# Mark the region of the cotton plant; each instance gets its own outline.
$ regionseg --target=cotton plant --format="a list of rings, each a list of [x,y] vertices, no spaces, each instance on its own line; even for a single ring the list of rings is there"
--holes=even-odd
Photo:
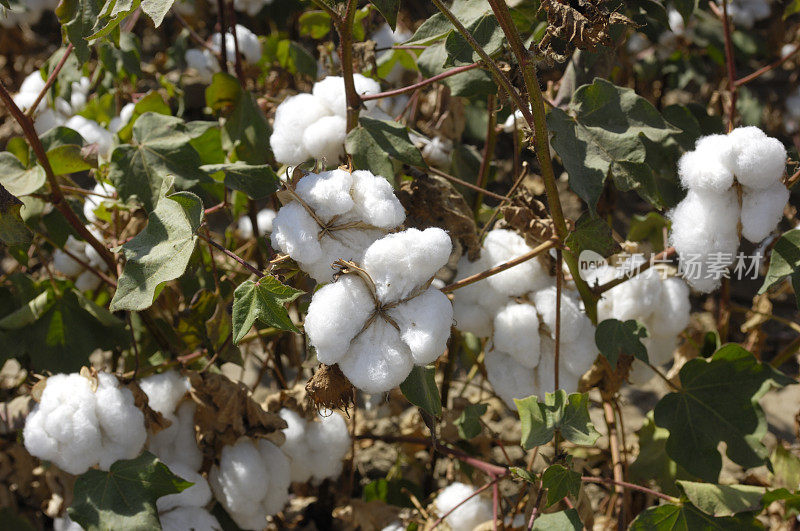
[[[447,297],[439,290],[430,286],[434,276],[447,262],[452,248],[450,237],[440,228],[428,228],[423,231],[411,229],[385,236],[368,247],[361,262],[357,264],[340,262],[342,269],[337,281],[322,287],[314,293],[305,321],[305,330],[320,362],[329,365],[337,364],[353,385],[368,393],[385,393],[404,381],[414,366],[431,363],[444,352],[452,321],[452,307]]]
[[[329,282],[334,272],[330,264],[338,260],[360,261],[369,246],[390,231],[399,227],[405,219],[405,212],[388,181],[365,170],[351,172],[337,169],[319,173],[310,173],[304,176],[294,185],[288,184],[287,188],[293,198],[279,210],[272,223],[271,241],[274,248],[290,256],[313,278],[320,282]]]
[[[779,140],[769,137],[756,127],[740,127],[725,135],[713,135],[700,138],[693,151],[685,153],[680,159],[678,168],[681,185],[688,190],[686,197],[668,214],[671,221],[670,243],[680,255],[685,278],[691,287],[702,293],[707,293],[719,288],[722,276],[715,273],[714,268],[724,268],[732,262],[739,245],[739,228],[743,237],[754,243],[762,242],[777,227],[789,197],[789,191],[781,180],[785,170],[787,155],[785,148]]]
[[[278,446],[264,439],[253,440],[242,436],[235,444],[223,447],[218,463],[213,466],[209,474],[209,483],[216,498],[223,506],[234,521],[240,528],[248,530],[259,530],[266,527],[266,517],[279,513],[288,500],[288,490],[291,479],[291,463]]]
[[[63,249],[56,249],[53,253],[53,268],[59,273],[74,280],[75,287],[81,291],[91,291],[96,289],[102,284],[102,279],[91,269],[87,269],[84,264],[104,272],[108,272],[108,265],[95,248],[88,243],[77,239],[69,234]],[[99,241],[103,241],[102,233],[91,227],[90,231]]]
[[[476,493],[476,489],[469,485],[457,481],[442,490],[437,496],[434,501],[436,512],[440,517],[444,515],[444,520],[452,531],[471,531],[481,524],[493,520],[492,502],[484,497]]]
[[[222,35],[218,32],[212,35],[208,47],[200,49],[194,48],[187,50],[184,57],[188,67],[195,70],[202,83],[211,83],[214,74],[221,71],[216,56],[222,52]],[[262,48],[257,36],[245,26],[237,24],[235,29],[239,52],[244,60],[252,64],[258,63],[262,56]],[[233,61],[236,43],[231,33],[225,33],[225,45],[226,55],[229,61]]]
[[[101,372],[94,377],[76,373],[55,375],[48,378],[38,403],[26,419],[23,434],[25,447],[31,455],[50,461],[64,471],[73,474],[81,474],[95,466],[107,471],[113,463],[122,459],[131,459],[140,454],[147,436],[142,412],[135,406],[132,391],[120,386],[116,376]]]
[[[336,165],[344,152],[344,144],[347,133],[346,126],[346,101],[344,79],[338,76],[328,76],[314,84],[311,93],[302,93],[286,98],[276,109],[273,132],[269,140],[275,158],[281,164],[295,166],[309,159],[325,160],[328,165]],[[380,92],[380,86],[378,82],[359,74],[354,74],[355,91],[360,95],[374,94]],[[385,118],[385,114],[378,108],[377,100],[365,101],[361,115]]]
[[[319,412],[317,420],[307,420],[292,410],[285,408],[278,413],[287,423],[288,427],[284,431],[286,441],[281,448],[291,461],[291,482],[305,482],[310,480],[314,483],[319,483],[325,479],[338,477],[342,470],[344,458],[350,449],[351,440],[347,425],[342,416],[332,411]]]

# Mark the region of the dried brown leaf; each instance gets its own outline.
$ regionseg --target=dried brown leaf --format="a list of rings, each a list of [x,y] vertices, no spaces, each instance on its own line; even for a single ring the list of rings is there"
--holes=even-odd
[[[154,410],[149,406],[149,400],[146,394],[134,380],[126,386],[132,392],[134,399],[134,405],[143,412],[146,430],[151,433],[155,434],[170,426],[172,422],[164,417],[161,413]]]
[[[529,245],[534,247],[553,237],[555,233],[552,220],[549,216],[545,205],[534,197],[528,189],[523,189],[515,195],[510,204],[501,208],[503,219],[498,222],[498,227],[509,227],[521,233]]]
[[[320,364],[316,372],[306,385],[307,400],[311,408],[318,410],[323,408],[331,410],[338,409],[347,413],[348,408],[353,402],[353,396],[354,388],[337,364],[331,365]]]

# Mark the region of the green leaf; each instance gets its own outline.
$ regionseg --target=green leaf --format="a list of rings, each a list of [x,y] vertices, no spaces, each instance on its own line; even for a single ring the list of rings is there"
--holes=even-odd
[[[773,468],[773,480],[771,484],[774,486],[785,487],[791,489],[796,489],[800,483],[800,458],[788,450],[779,441],[770,458]]]
[[[238,286],[234,293],[233,312],[233,343],[237,345],[256,321],[264,325],[300,333],[299,329],[293,324],[284,305],[294,300],[304,292],[285,285],[274,277],[267,275],[256,281],[248,280]]]
[[[612,229],[605,221],[596,217],[592,217],[589,213],[584,213],[578,220],[574,231],[570,232],[565,241],[568,248],[572,251],[575,256],[579,256],[585,250],[591,250],[599,254],[605,258],[617,252],[620,247],[615,241],[612,236]]]
[[[109,471],[91,470],[79,476],[74,484],[74,500],[68,511],[70,518],[88,531],[115,529],[161,529],[155,500],[163,496],[178,493],[190,487],[191,483],[175,475],[150,452],[144,451],[140,456],[129,460],[121,460],[112,464]]]
[[[172,6],[175,0],[141,0],[141,7],[143,12],[151,18],[156,28],[160,26],[166,14]]]
[[[598,324],[595,334],[595,341],[600,351],[615,369],[620,355],[629,355],[648,363],[647,347],[640,341],[648,335],[644,326],[634,319],[623,322],[615,319],[607,319]]]
[[[58,126],[49,130],[40,136],[40,142],[42,143],[43,149],[47,152],[66,145],[78,145],[83,146],[86,140],[76,131],[70,128],[63,126]]]
[[[713,516],[730,516],[742,512],[759,511],[762,507],[762,497],[767,490],[763,487],[744,485],[721,485],[680,480],[676,482],[681,490],[693,505],[707,514]]]
[[[534,484],[536,481],[536,476],[527,470],[520,467],[510,467],[509,470],[513,475],[518,477],[529,483]]]
[[[786,6],[782,17],[784,20],[794,14],[800,12],[800,0],[792,0]]]
[[[236,163],[205,165],[200,168],[212,175],[219,172],[224,173],[224,183],[226,187],[244,193],[253,199],[261,199],[267,197],[277,190],[280,180],[272,168],[267,165],[251,165],[241,162]]]
[[[645,162],[647,153],[644,139],[659,143],[665,142],[672,134],[678,134],[680,130],[666,122],[653,105],[630,89],[618,87],[607,81],[597,78],[592,84],[580,87],[573,95],[568,113],[558,108],[553,108],[547,118],[548,126],[553,134],[552,145],[561,158],[568,173],[571,188],[594,210],[608,176],[613,175],[618,186],[623,183],[624,188],[652,190],[656,185],[652,169]],[[644,194],[645,199],[652,200],[651,194]]]
[[[676,10],[680,13],[684,20],[685,24],[688,24],[691,16],[697,8],[698,4],[698,0],[672,0],[672,3]]]
[[[641,428],[637,431],[639,451],[634,462],[630,466],[629,471],[632,482],[646,483],[653,481],[657,484],[661,491],[669,495],[676,496],[680,495],[676,483],[676,479],[695,479],[691,475],[673,461],[666,453],[666,442],[669,436],[668,430],[658,427],[653,420],[653,412],[649,411]]]
[[[783,515],[785,519],[796,517],[800,514],[800,492],[791,492],[785,488],[782,488],[765,493],[762,499],[762,504],[765,508],[775,501],[784,501],[785,510]]]
[[[197,196],[189,192],[179,192],[168,196],[162,196],[156,208],[148,215],[148,224],[142,232],[121,247],[126,262],[115,293],[110,305],[111,311],[125,310],[139,311],[152,306],[158,286],[163,283],[178,278],[184,273],[191,257],[197,239],[196,232],[200,225],[203,217],[203,204]]]
[[[9,6],[8,0],[0,0],[0,5],[5,8],[8,9],[10,9],[10,4]]]
[[[680,505],[674,505],[668,504],[649,508],[639,514],[629,527],[629,531],[675,531],[698,530],[710,531],[714,530],[737,531],[744,531],[764,529],[752,514],[746,513],[731,517],[715,517],[707,515],[688,502]]]
[[[400,0],[370,0],[370,3],[380,12],[393,31],[396,29],[396,25],[397,17],[400,6]]]
[[[654,409],[655,423],[671,432],[666,444],[666,452],[674,461],[704,481],[716,482],[723,462],[717,449],[719,442],[726,442],[728,458],[747,469],[768,463],[766,447],[760,442],[767,429],[766,421],[758,401],[771,385],[783,386],[794,382],[768,365],[760,363],[752,354],[736,344],[728,344],[719,349],[710,360],[692,359],[680,369],[681,390],[664,396]]]
[[[96,161],[93,163],[88,157],[84,156],[81,146],[76,144],[69,144],[67,145],[62,145],[48,151],[47,156],[53,171],[54,175],[66,175],[90,169],[97,166]]]
[[[122,142],[126,143],[131,141],[134,125],[143,114],[148,113],[155,113],[167,116],[171,116],[171,112],[169,106],[165,103],[163,98],[160,93],[154,91],[148,93],[135,104],[133,114],[128,122],[117,134]]]
[[[493,56],[502,50],[506,37],[495,16],[491,13],[486,13],[465,26],[467,30],[475,39],[481,47],[489,56]],[[480,56],[460,33],[453,31],[447,37],[445,41],[445,48],[448,55],[445,64],[455,66],[465,65],[481,60]]]
[[[100,0],[62,0],[56,8],[55,12],[69,41],[74,47],[74,52],[79,61],[85,63],[89,58],[90,52],[87,40],[94,32],[93,28],[98,19],[101,7]]]
[[[542,475],[542,487],[548,489],[546,507],[549,507],[558,502],[567,496],[577,497],[579,493],[581,485],[581,475],[577,472],[571,470],[559,464],[554,464],[547,468]]]
[[[305,47],[298,43],[288,39],[284,39],[278,42],[276,52],[276,56],[281,67],[286,69],[290,74],[301,73],[315,79],[317,72],[317,63],[314,57]]]
[[[322,39],[331,31],[331,17],[327,12],[319,10],[304,11],[298,19],[300,35],[311,37],[313,39]]]
[[[89,39],[95,39],[107,36],[128,16],[140,6],[142,0],[106,0],[98,18],[98,22],[95,26],[95,32],[89,36]]]
[[[771,252],[769,268],[763,284],[758,293],[763,293],[772,286],[780,281],[787,276],[792,275],[798,275],[800,270],[800,228],[795,228],[784,233],[776,242]],[[800,292],[796,291],[795,295],[797,299],[798,307],[800,307]]]
[[[116,148],[112,154],[109,172],[109,178],[117,189],[121,198],[126,201],[136,200],[142,204],[146,210],[151,212],[156,208],[162,188],[167,177],[174,177],[178,188],[188,188],[200,182],[207,182],[211,180],[200,168],[200,157],[190,143],[191,138],[182,119],[149,112],[142,115],[136,122],[133,128],[134,145],[123,145]]]
[[[656,251],[664,250],[664,228],[668,227],[669,223],[663,216],[656,212],[650,212],[645,215],[633,215],[626,240],[640,242],[647,241],[651,243]]]
[[[6,246],[26,245],[30,243],[32,238],[32,232],[22,219],[20,213],[23,202],[8,192],[0,183],[0,239]]]
[[[218,122],[193,121],[186,124],[188,134],[192,137],[191,144],[199,154],[204,165],[213,164],[221,164],[225,162],[226,154],[222,148],[221,131]]]
[[[11,194],[18,197],[33,193],[43,186],[46,180],[45,172],[41,166],[35,165],[31,168],[26,168],[13,154],[3,151],[0,155],[0,184]]]
[[[482,426],[480,421],[480,417],[487,412],[488,404],[483,403],[481,404],[468,404],[457,419],[454,422],[458,430],[459,436],[464,439],[468,440],[477,436],[482,430]]]
[[[537,531],[582,531],[584,528],[577,510],[575,509],[570,509],[563,511],[540,515],[534,521],[533,527],[531,529]]]
[[[556,430],[568,441],[578,445],[592,446],[600,435],[590,421],[588,410],[588,394],[574,393],[569,395],[563,390],[558,390],[553,393],[546,393],[544,402],[540,402],[537,396],[531,396],[524,399],[515,399],[521,421],[522,437],[521,443],[524,448],[528,449],[548,443],[553,437]]]
[[[205,90],[205,97],[206,105],[216,112],[217,112],[227,107],[231,107],[235,105],[239,99],[242,92],[241,86],[236,78],[224,72],[219,72],[214,74],[211,84]]]
[[[404,382],[400,384],[400,388],[403,394],[409,402],[435,417],[441,416],[442,406],[438,388],[434,378],[435,371],[433,367],[415,365]]]
[[[249,92],[241,91],[231,112],[227,116],[223,128],[223,142],[232,148],[237,158],[250,164],[268,164],[270,149],[268,141],[271,131],[266,117],[257,102],[254,95]]]
[[[363,495],[364,501],[369,502],[375,500],[379,500],[393,506],[413,508],[414,506],[409,495],[409,492],[418,498],[424,497],[424,493],[419,485],[411,481],[404,479],[388,479],[382,478],[371,482],[364,486]]]
[[[345,144],[347,152],[353,155],[354,164],[358,168],[370,169],[377,175],[381,175],[391,180],[394,175],[393,167],[389,157],[414,166],[426,166],[420,152],[409,139],[407,128],[396,122],[362,117],[359,121],[359,125],[348,133]]]

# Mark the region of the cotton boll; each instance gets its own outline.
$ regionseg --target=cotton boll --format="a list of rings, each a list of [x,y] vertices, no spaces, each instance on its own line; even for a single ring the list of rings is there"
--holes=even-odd
[[[99,384],[95,394],[97,402],[95,410],[103,436],[101,442],[102,449],[99,455],[99,468],[107,471],[113,463],[122,459],[131,459],[137,456],[144,445],[147,436],[144,426],[144,415],[135,405],[133,395],[129,389],[120,388],[118,378],[106,373],[97,374]]]
[[[86,105],[91,85],[91,80],[87,77],[83,76],[76,82],[71,83],[71,89],[70,102],[71,112],[74,113],[80,112]]]
[[[216,60],[209,50],[205,49],[188,49],[185,54],[185,60],[188,67],[196,71],[200,80],[204,83],[211,83],[214,74],[219,71],[219,66]]]
[[[17,94],[12,97],[13,101],[23,112],[27,112],[35,102],[38,95],[45,87],[46,81],[39,70],[35,70],[24,79]],[[37,107],[36,112],[43,111],[46,107],[46,99],[43,99]]]
[[[405,219],[405,212],[402,205],[394,194],[391,184],[383,177],[373,175],[370,171],[359,170],[352,173],[352,197],[354,202],[353,215],[376,227],[390,229],[401,225]]]
[[[350,173],[343,170],[338,169],[317,174],[310,173],[301,178],[296,184],[295,189],[297,193],[314,211],[318,217],[327,222],[335,216],[341,215],[353,208],[354,204],[350,191],[353,184],[353,179]]]
[[[432,363],[444,352],[448,340],[453,319],[453,310],[452,305],[446,295],[436,288],[429,288],[420,295],[403,304],[389,310],[389,315],[393,318],[400,328],[401,338],[410,349],[414,364],[421,365]]]
[[[270,138],[270,145],[276,160],[282,164],[295,165],[302,163],[313,155],[306,150],[303,141],[303,136],[306,129],[312,126],[315,122],[331,113],[318,98],[310,94],[300,94],[286,98],[279,106],[276,111],[272,134]]]
[[[651,336],[644,339],[643,342],[647,349],[648,355],[648,360],[651,365],[658,366],[663,365],[672,360],[674,351],[677,346],[677,337],[673,335],[666,336],[653,334]]]
[[[445,169],[449,168],[453,149],[453,142],[446,138],[435,136],[432,140],[425,142],[421,150],[421,154],[424,160],[429,164],[436,167]]]
[[[649,334],[675,337],[688,326],[690,319],[691,305],[689,297],[689,289],[685,282],[679,278],[671,277],[662,282],[662,292],[656,317],[649,322],[647,327]]]
[[[53,254],[53,265],[56,271],[68,277],[74,277],[80,274],[84,270],[84,266],[69,255],[65,250],[84,261],[88,260],[85,254],[84,242],[79,241],[70,235],[67,240],[64,246],[64,250],[60,249],[56,249]]]
[[[268,234],[272,232],[273,225],[273,221],[276,215],[275,211],[267,208],[259,211],[256,217],[260,235]],[[249,239],[254,236],[252,224],[249,216],[242,216],[237,223],[237,228],[243,238]]]
[[[159,515],[159,520],[163,531],[221,531],[222,527],[214,516],[205,509],[197,507],[178,507],[169,511]]]
[[[588,319],[582,311],[579,304],[567,290],[562,290],[560,329],[560,336],[563,342],[573,341],[577,337],[585,323]],[[536,292],[533,297],[535,306],[541,317],[542,322],[550,332],[551,336],[555,335],[557,293],[555,285]]]
[[[65,126],[74,130],[80,134],[89,144],[97,144],[98,150],[100,154],[106,157],[110,155],[113,144],[113,135],[95,121],[87,119],[79,115],[75,115],[65,122]]]
[[[316,159],[321,160],[325,160],[328,165],[336,164],[344,153],[344,144],[346,136],[346,120],[342,117],[335,115],[321,118],[303,132],[303,144],[307,152]]]
[[[284,435],[286,439],[282,448],[284,453],[290,458],[291,482],[306,482],[313,475],[314,471],[312,465],[312,452],[306,440],[306,430],[307,422],[295,412],[286,408],[282,408],[279,413],[282,419],[287,422],[287,427],[283,431]]]
[[[614,298],[613,318],[621,321],[634,320],[644,320],[657,310],[662,296],[662,282],[657,269],[649,269],[611,289],[609,295]]]
[[[540,289],[546,286],[550,280],[540,263],[535,259],[531,259],[495,275],[490,276],[486,280],[495,290],[510,296],[520,296],[526,293]],[[484,241],[482,253],[486,253],[486,262],[489,267],[494,267],[530,252],[532,249],[527,245],[522,237],[512,231],[503,229],[496,229],[488,232]]]
[[[784,209],[789,199],[790,192],[782,182],[778,181],[768,188],[756,190],[745,188],[742,200],[741,220],[742,226],[742,236],[754,243],[758,243],[765,239],[775,229],[782,218]]]
[[[559,358],[561,367],[560,378],[565,368],[567,373],[575,378],[575,384],[577,390],[577,382],[593,365],[599,352],[595,342],[595,327],[589,322],[584,325],[581,332],[576,339],[570,342],[565,342],[560,345],[560,354]]]
[[[322,102],[331,114],[335,114],[342,117],[346,117],[347,106],[344,79],[339,76],[327,76],[327,77],[315,83],[312,89],[312,94]],[[354,83],[356,92],[360,95],[375,94],[380,92],[380,86],[378,82],[357,73],[354,76]],[[374,100],[364,102],[367,111],[374,109],[378,103]]]
[[[320,230],[319,225],[298,202],[291,202],[280,209],[273,220],[273,231],[271,235],[271,242],[273,247],[289,255],[299,262],[316,262],[322,258],[322,251],[317,236]]]
[[[99,288],[102,283],[102,279],[92,271],[87,270],[78,275],[74,283],[75,288],[79,291],[85,292],[86,291],[93,291]]]
[[[360,331],[374,309],[374,303],[371,295],[361,279],[346,274],[336,282],[324,286],[315,292],[307,312],[304,327],[310,342],[315,347],[319,361],[328,364],[333,364],[340,360],[348,350],[352,339]]]
[[[682,186],[687,189],[695,189],[722,192],[730,188],[733,183],[733,173],[730,168],[732,156],[733,143],[728,135],[711,135],[700,139],[695,150],[686,153],[679,159],[678,170],[679,176]]]
[[[490,350],[491,344],[487,349],[487,354],[484,361],[488,379],[496,393],[511,409],[516,409],[514,399],[520,399],[539,393],[536,384],[536,373],[534,369],[522,365],[514,358],[507,353],[496,350]]]
[[[289,458],[291,465],[291,477],[293,482],[304,482],[311,480],[315,483],[340,475],[342,468],[342,460],[350,448],[351,442],[346,423],[340,415],[331,412],[326,416],[320,415],[317,422],[307,421],[291,410],[283,409],[279,415],[287,422],[288,428],[284,431],[286,441],[282,448]]]
[[[262,48],[257,36],[247,28],[237,23],[235,28],[239,51],[242,56],[247,62],[255,64],[261,59],[262,53]],[[225,37],[227,58],[232,61],[234,58],[235,42],[232,34],[226,32]],[[211,38],[211,45],[216,51],[221,52],[221,37],[220,33],[214,33]]]
[[[83,527],[78,524],[70,519],[66,512],[63,517],[54,518],[53,525],[53,531],[83,531]]]
[[[492,520],[493,514],[491,502],[479,495],[469,497],[474,494],[476,489],[463,483],[453,483],[441,491],[434,501],[437,513],[441,516],[451,512],[444,520],[453,531],[471,531],[480,524]]]
[[[139,381],[139,385],[143,392],[147,395],[149,407],[162,414],[172,414],[176,409],[178,404],[184,397],[189,390],[189,383],[187,378],[182,376],[176,371],[171,370],[163,373],[151,375]]]
[[[480,337],[487,337],[491,335],[494,316],[508,301],[508,296],[495,290],[485,279],[463,287],[456,291],[453,303],[456,326],[460,330],[472,333]],[[479,259],[474,262],[470,261],[466,255],[462,256],[457,265],[457,275],[455,280],[459,281],[489,269],[487,256],[484,252]]]
[[[493,343],[495,348],[512,356],[521,365],[527,368],[535,368],[539,362],[539,321],[536,309],[532,304],[511,302],[499,311],[494,318],[494,326]]]
[[[402,383],[411,371],[414,364],[409,347],[402,341],[400,334],[392,325],[381,318],[377,318],[366,330],[353,340],[346,356],[339,361],[339,367],[352,384],[367,393],[381,393],[386,392]]]
[[[466,302],[456,297],[453,303],[453,316],[456,328],[464,332],[468,332],[480,337],[489,337],[492,333],[492,322],[493,312],[489,311],[484,307],[473,302]]]
[[[780,141],[774,138],[767,137],[765,133],[755,126],[737,128],[728,135],[733,143],[735,152],[731,168],[737,179],[744,186],[757,189],[765,189],[778,182],[784,172],[787,158],[786,149]]]
[[[337,230],[322,237],[319,242],[322,253],[321,258],[314,262],[299,262],[300,267],[318,282],[331,282],[334,270],[331,264],[340,259],[347,261],[361,262],[365,251],[372,243],[385,235],[384,231],[355,228]]]
[[[634,386],[643,386],[650,382],[656,375],[654,371],[646,364],[640,360],[635,359],[632,364],[628,376],[628,382]]]
[[[193,485],[179,493],[163,496],[157,499],[156,504],[159,513],[168,511],[177,507],[193,507],[197,508],[204,507],[211,499],[211,491],[207,481],[203,476],[186,465],[181,463],[168,464],[168,467],[172,473],[189,482],[193,483]]]
[[[175,413],[166,414],[165,417],[172,423],[168,427],[156,433],[149,434],[147,444],[148,450],[170,466],[174,464],[181,463],[193,470],[198,470],[202,464],[203,456],[197,444],[194,417],[196,410],[196,404],[190,401],[185,401],[180,404]]]

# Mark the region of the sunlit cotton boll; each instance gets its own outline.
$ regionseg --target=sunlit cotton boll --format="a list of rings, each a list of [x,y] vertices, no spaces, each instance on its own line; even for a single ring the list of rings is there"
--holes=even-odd
[[[272,232],[273,222],[276,215],[276,211],[266,208],[259,211],[256,216],[256,220],[258,227],[258,233],[262,236]],[[237,227],[243,238],[251,238],[254,236],[252,222],[249,216],[242,216],[237,223]]]
[[[764,189],[745,189],[742,199],[741,219],[742,227],[742,236],[754,243],[761,242],[775,229],[783,216],[784,208],[789,200],[790,192],[782,182],[778,181],[768,188]]]
[[[221,531],[222,527],[214,516],[205,509],[198,507],[179,507],[158,515],[163,531],[184,531],[188,530],[197,531]]]
[[[283,408],[279,414],[289,425],[284,431],[287,440],[281,448],[289,458],[291,465],[291,478],[293,482],[305,482],[310,480],[317,484],[327,478],[337,477],[341,472],[343,459],[350,449],[351,441],[347,426],[342,416],[334,412],[319,415],[317,421],[306,420],[293,411]]]
[[[695,150],[686,153],[679,159],[679,176],[682,186],[687,189],[694,189],[718,192],[724,192],[732,186],[734,176],[731,168],[732,164],[734,144],[729,135],[711,135],[702,138],[698,141]]]
[[[219,71],[219,65],[213,54],[207,49],[190,49],[185,52],[185,62],[189,68],[195,70],[200,81],[206,84],[212,82],[213,74]]]
[[[262,53],[262,48],[257,36],[247,28],[237,23],[235,30],[238,43],[239,53],[247,62],[255,64],[261,59]],[[234,61],[235,45],[234,36],[230,33],[225,33],[226,55],[229,61]],[[221,45],[222,41],[220,32],[212,35],[210,44],[212,48],[218,52],[221,52]]]
[[[480,524],[492,520],[493,516],[491,501],[479,495],[469,497],[475,493],[476,489],[468,484],[456,482],[443,489],[437,496],[434,502],[438,516],[442,516],[449,513],[444,519],[453,531],[471,531]]]
[[[377,241],[366,250],[361,266],[374,284],[377,302],[373,298],[366,280],[354,274],[347,274],[336,282],[323,287],[314,294],[306,317],[305,328],[311,343],[316,349],[319,361],[328,365],[338,363],[342,371],[355,386],[369,393],[385,392],[400,384],[409,374],[413,366],[431,363],[444,351],[452,322],[452,307],[446,296],[436,288],[426,287],[427,282],[447,263],[452,246],[449,236],[439,228],[429,228],[424,231],[412,229],[389,235]]]
[[[223,447],[219,460],[219,464],[212,467],[209,476],[209,482],[216,498],[223,506],[234,521],[240,528],[250,530],[259,530],[266,527],[266,517],[278,513],[288,501],[288,488],[290,484],[290,462],[279,447],[264,439],[255,440],[242,437],[235,444]]]
[[[733,144],[733,156],[731,160],[731,169],[740,183],[745,186],[756,189],[766,189],[778,182],[784,173],[787,157],[786,149],[779,140],[769,137],[758,128],[753,126],[734,129],[728,136]]]
[[[27,418],[23,434],[26,449],[34,456],[51,461],[60,468],[72,474],[81,474],[96,464],[105,471],[117,460],[134,458],[142,450],[146,437],[143,413],[135,407],[132,393],[127,389],[121,388],[117,379],[113,375],[102,373],[97,374],[97,389],[93,391],[92,382],[78,373],[54,375],[48,379],[39,403]]]

